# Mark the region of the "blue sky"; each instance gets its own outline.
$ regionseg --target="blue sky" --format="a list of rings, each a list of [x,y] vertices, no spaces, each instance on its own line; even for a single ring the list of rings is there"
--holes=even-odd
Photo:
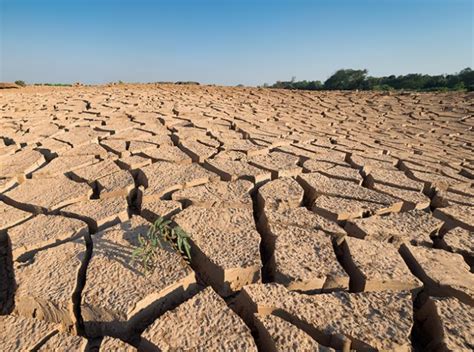
[[[403,74],[415,72],[434,74],[456,72],[473,64],[473,0],[201,0],[0,0],[0,69],[0,81],[24,80],[28,82],[68,82],[101,83],[120,80],[131,82],[194,80],[204,83],[255,85],[289,79],[294,76],[299,80],[323,80],[340,68],[367,68],[371,75]]]

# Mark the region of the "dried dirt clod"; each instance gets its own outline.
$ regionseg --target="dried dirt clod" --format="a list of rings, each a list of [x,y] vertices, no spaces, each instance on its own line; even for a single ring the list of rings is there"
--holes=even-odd
[[[140,215],[149,221],[153,223],[160,217],[167,219],[169,219],[178,213],[182,210],[182,205],[180,202],[171,200],[150,199],[146,198],[147,199],[142,200],[141,206],[141,210]]]
[[[73,294],[76,288],[78,272],[83,264],[86,256],[86,246],[83,238],[72,240],[55,247],[45,249],[35,253],[33,258],[24,263],[15,263],[15,278],[17,286],[15,294],[15,312],[25,317],[41,319],[50,322],[62,324],[63,329],[70,330],[77,321],[73,311]]]
[[[474,274],[470,273],[470,268],[461,255],[437,249],[430,249],[418,246],[413,246],[405,243],[399,250],[410,269],[424,284],[425,288],[430,295],[441,296],[453,296],[465,303],[474,306]]]
[[[51,178],[82,167],[86,167],[100,161],[92,155],[83,155],[81,156],[61,156],[56,158],[51,161],[45,166],[34,172],[32,176],[34,178]]]
[[[303,207],[297,207],[299,208],[288,209],[283,211],[265,210],[259,220],[259,224],[271,232],[273,226],[277,225],[284,226],[294,226],[303,228],[309,230],[320,230],[337,237],[345,236],[344,230],[335,223]]]
[[[298,181],[304,189],[308,202],[313,204],[312,210],[321,215],[331,220],[344,220],[361,217],[368,213],[372,213],[381,214],[400,211],[403,207],[403,201],[391,196],[365,188],[353,182],[339,179],[331,178],[318,173],[303,174],[298,176]]]
[[[26,176],[46,163],[45,157],[39,152],[35,150],[29,149],[23,149],[11,155],[2,155],[0,158],[0,178],[12,178],[16,179],[20,183],[24,181]]]
[[[136,352],[138,349],[116,338],[108,337],[110,336],[105,336],[102,341],[100,345],[99,352]]]
[[[117,160],[117,164],[122,168],[128,170],[132,170],[152,164],[152,160],[138,155],[134,155],[132,156],[126,156],[121,158]]]
[[[241,289],[242,286],[259,281],[261,265],[259,249],[260,241],[260,235],[256,230],[251,209],[241,208],[203,208],[191,206],[187,208],[174,217],[174,221],[185,231],[189,234],[191,241],[191,252],[192,258],[191,263],[203,279],[213,286],[221,295],[227,296]]]
[[[4,202],[0,201],[0,234],[4,230],[8,228],[18,224],[34,216],[29,212],[24,211],[4,203]]]
[[[205,161],[205,167],[220,176],[223,181],[230,181],[240,179],[248,180],[256,184],[262,183],[271,179],[271,171],[266,170],[249,164],[247,157],[244,153],[232,152],[222,152],[212,159]]]
[[[186,154],[190,156],[193,162],[201,163],[215,154],[218,150],[217,148],[209,146],[194,140],[184,140],[179,142],[179,146],[181,150],[183,150]]]
[[[257,313],[254,317],[254,323],[258,331],[258,342],[262,350],[267,351],[319,351],[324,352],[335,351],[332,348],[321,345],[302,330],[289,322],[279,317],[272,315],[259,316]]]
[[[261,315],[273,314],[283,318],[307,333],[320,344],[340,350],[344,350],[348,348],[358,350],[394,350],[407,351],[411,350],[410,335],[413,323],[411,294],[405,291],[397,292],[392,291],[357,293],[337,292],[314,295],[307,295],[286,290],[283,286],[276,284],[255,284],[244,287],[235,302],[237,311],[246,319],[252,319],[252,314],[257,313]]]
[[[169,247],[157,248],[157,256],[154,269],[146,274],[140,263],[132,258],[132,252],[139,245],[138,236],[147,234],[150,224],[140,217],[133,217],[129,221],[115,226],[93,236],[93,252],[87,271],[86,281],[82,296],[82,314],[84,319],[86,332],[92,336],[109,335],[118,337],[128,333],[130,329],[140,329],[150,318],[155,317],[191,295],[196,289],[196,281],[192,271],[176,252]]]
[[[114,197],[125,197],[129,196],[130,192],[135,188],[135,182],[132,176],[129,171],[124,170],[120,170],[120,171],[110,174],[97,180],[98,189],[100,193],[100,198],[103,199]]]
[[[229,182],[218,181],[210,182],[206,184],[177,191],[172,194],[172,199],[183,203],[188,206],[191,205],[201,207],[215,207],[252,208],[252,200],[250,196],[250,192],[254,186],[250,181],[242,180],[238,180]]]
[[[128,204],[126,199],[122,197],[116,198],[107,198],[103,199],[82,201],[65,207],[60,210],[60,213],[66,216],[80,219],[88,224],[89,228],[94,232],[98,231],[129,219],[128,208]]]
[[[260,155],[253,156],[249,157],[249,163],[257,167],[270,171],[273,179],[277,178],[286,177],[296,176],[302,172],[302,168],[298,165],[299,161],[299,157],[289,154],[276,151],[268,154]]]
[[[293,178],[285,177],[267,183],[258,189],[258,201],[260,209],[283,211],[287,209],[296,208],[302,205],[304,194],[304,190]]]
[[[0,193],[2,193],[7,191],[12,188],[18,184],[16,179],[14,178],[1,178],[0,176]]]
[[[27,254],[32,255],[39,250],[81,237],[89,233],[88,231],[87,224],[79,220],[67,218],[57,215],[47,215],[39,214],[33,218],[8,230],[8,234],[11,244],[14,261]],[[22,258],[23,261],[28,258]]]
[[[422,284],[410,271],[398,252],[398,248],[391,243],[368,240],[363,240],[347,236],[344,241],[340,246],[342,261],[345,270],[350,276],[350,287],[352,291],[357,292],[367,291],[400,290],[412,290],[421,288]]]
[[[436,233],[441,227],[443,223],[432,216],[429,212],[421,210],[412,210],[414,211],[390,214],[382,216],[373,216],[368,218],[351,220],[346,223],[345,229],[348,234],[355,237],[386,242],[396,242],[402,240],[415,244],[431,246],[432,242],[430,236]]]
[[[30,351],[40,346],[50,337],[57,333],[58,329],[56,325],[35,319],[30,319],[12,315],[7,316],[0,316],[0,331],[2,332],[0,335],[0,345],[3,351]]]
[[[337,260],[336,255],[333,249],[332,238],[324,232],[316,230],[306,230],[302,228],[293,226],[273,226],[271,235],[275,237],[275,244],[272,261],[274,262],[273,277],[275,281],[285,285],[288,289],[312,293],[324,291],[326,292],[335,290],[348,289],[349,285],[349,277]]]
[[[43,352],[60,351],[86,351],[88,341],[83,337],[78,336],[74,336],[63,333],[58,333],[53,336],[46,341],[37,351]]]
[[[218,176],[206,170],[197,164],[183,165],[176,164],[164,161],[159,161],[151,165],[142,168],[138,178],[138,180],[141,185],[145,185],[146,188],[143,193],[143,199],[160,199],[171,192],[190,187],[201,185],[218,178]]]
[[[434,216],[442,220],[447,222],[451,222],[459,226],[464,228],[469,231],[474,231],[474,206],[470,206],[461,204],[453,204],[443,208],[439,208],[434,210]]]
[[[5,201],[21,209],[36,213],[41,213],[55,211],[64,206],[88,199],[92,196],[93,191],[88,185],[74,182],[62,175],[50,179],[46,182],[40,179],[28,179],[20,185],[4,194]]]
[[[166,313],[154,322],[142,335],[142,339],[161,350],[220,350],[225,351],[234,350],[257,351],[256,347],[250,331],[240,318],[228,307],[223,299],[208,287],[175,309]]]
[[[365,169],[364,172],[367,176],[366,177],[366,181],[371,185],[375,186],[379,184],[402,189],[415,191],[420,192],[425,188],[423,182],[416,181],[411,179],[407,177],[403,171],[399,171],[387,169],[382,169],[372,168],[370,169]]]
[[[141,154],[149,158],[153,161],[166,161],[182,165],[191,164],[193,159],[177,147],[168,145],[162,145],[156,149],[148,149],[141,152]]]
[[[472,266],[474,263],[474,243],[473,239],[474,237],[474,233],[459,227],[455,227],[457,228],[452,229],[442,236],[443,245],[447,246],[447,249],[455,253],[462,254],[465,258],[468,263]]]
[[[471,351],[474,344],[474,332],[473,328],[474,322],[474,315],[472,307],[463,303],[455,298],[448,298],[430,297],[416,314],[416,318],[421,330],[429,339],[423,347],[425,350],[436,351]]]
[[[112,160],[104,160],[104,161],[76,169],[71,172],[71,176],[74,180],[79,181],[85,181],[91,183],[104,177],[119,171],[121,170],[119,166]]]

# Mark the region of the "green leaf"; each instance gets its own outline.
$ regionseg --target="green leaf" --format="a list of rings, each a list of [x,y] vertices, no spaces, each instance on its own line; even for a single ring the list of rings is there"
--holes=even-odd
[[[185,251],[188,258],[191,259],[191,255],[190,251],[191,247],[187,240],[184,240],[183,244],[184,244]]]

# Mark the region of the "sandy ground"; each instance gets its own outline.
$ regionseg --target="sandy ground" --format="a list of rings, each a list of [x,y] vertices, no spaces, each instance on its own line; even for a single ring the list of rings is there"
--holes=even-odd
[[[0,345],[2,351],[34,350],[51,351],[258,350],[262,351],[395,350],[470,350],[474,345],[473,207],[474,149],[473,93],[303,92],[249,88],[161,85],[120,85],[108,87],[33,87],[0,91]],[[161,215],[190,234],[191,260],[188,264],[171,245],[157,250],[156,268],[147,274],[131,254],[154,221]]]

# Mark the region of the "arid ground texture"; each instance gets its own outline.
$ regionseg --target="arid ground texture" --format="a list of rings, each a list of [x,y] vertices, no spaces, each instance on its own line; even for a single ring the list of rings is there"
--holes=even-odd
[[[317,92],[163,84],[57,88],[33,87],[0,91],[0,351],[173,351],[180,350],[239,351],[470,351],[474,345],[474,187],[474,93]],[[190,236],[191,260],[187,262],[172,245],[157,246],[155,267],[147,272],[131,254],[157,217],[169,219]]]

